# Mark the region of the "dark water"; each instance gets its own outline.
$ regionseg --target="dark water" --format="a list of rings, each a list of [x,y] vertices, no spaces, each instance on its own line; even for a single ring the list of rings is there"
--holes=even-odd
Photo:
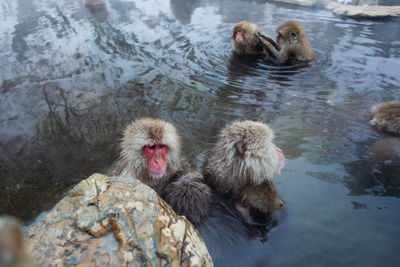
[[[400,99],[400,25],[398,20],[372,21],[358,21],[336,17],[328,11],[307,9],[258,1],[195,1],[175,0],[125,1],[109,0],[104,8],[88,9],[78,0],[1,0],[0,8],[0,212],[16,215],[27,223],[56,203],[69,188],[94,172],[105,171],[115,158],[121,130],[128,121],[139,116],[161,117],[173,122],[183,135],[185,155],[190,159],[211,147],[220,128],[233,120],[250,119],[269,123],[276,133],[276,143],[284,150],[286,165],[276,182],[278,191],[286,207],[276,214],[277,225],[263,238],[246,239],[239,237],[228,239],[204,236],[217,266],[400,266],[400,138],[382,135],[367,126],[362,112],[378,102]],[[269,66],[261,59],[239,59],[232,57],[229,39],[232,25],[239,20],[250,20],[262,26],[267,34],[273,35],[277,26],[290,18],[303,23],[317,56],[311,63],[291,66]]]

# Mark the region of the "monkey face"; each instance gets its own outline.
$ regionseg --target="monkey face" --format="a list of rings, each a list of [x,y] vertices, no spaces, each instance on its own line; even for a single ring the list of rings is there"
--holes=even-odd
[[[160,183],[162,179],[167,178],[178,170],[181,166],[182,162],[180,156],[180,152],[181,148],[180,139],[175,127],[170,123],[159,119],[145,118],[141,118],[134,121],[128,125],[124,132],[124,136],[121,143],[121,159],[120,161],[121,169],[117,175],[124,174],[140,179],[149,185],[156,185]]]
[[[234,35],[233,37],[236,43],[239,43],[244,42],[244,35],[245,33],[243,29],[239,28],[238,28],[234,31]]]
[[[146,159],[149,176],[155,178],[161,177],[164,175],[166,168],[166,161],[165,157],[167,152],[168,152],[168,146],[167,146],[163,144],[156,144],[151,146],[147,145],[143,147],[143,154]]]

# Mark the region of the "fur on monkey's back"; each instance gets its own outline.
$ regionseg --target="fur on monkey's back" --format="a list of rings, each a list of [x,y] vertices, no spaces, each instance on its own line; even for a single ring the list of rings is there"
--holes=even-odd
[[[193,170],[178,171],[169,184],[166,185],[161,194],[162,198],[171,206],[178,215],[184,215],[194,224],[199,224],[203,219],[209,215],[212,202],[212,192],[208,185],[204,183],[203,175],[197,171]]]
[[[266,125],[262,123],[253,121],[236,122],[224,128],[221,132],[217,143],[212,150],[209,151],[204,167],[204,172],[206,180],[214,186],[220,193],[229,193],[227,192],[239,193],[240,188],[244,185],[250,183],[256,185],[260,184],[266,180],[272,180],[279,172],[280,168],[277,168],[278,159],[276,153],[267,145],[267,141],[274,139],[273,131]],[[246,147],[245,155],[240,155],[237,148],[237,143],[241,140]]]

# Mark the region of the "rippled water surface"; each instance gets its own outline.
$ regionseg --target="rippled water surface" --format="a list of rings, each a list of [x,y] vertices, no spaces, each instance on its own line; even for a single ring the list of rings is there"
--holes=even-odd
[[[232,239],[205,234],[204,238],[217,266],[321,266],[325,265],[368,266],[399,266],[400,236],[400,138],[377,133],[366,124],[365,111],[378,102],[400,99],[400,25],[398,20],[362,21],[336,17],[326,10],[307,9],[261,1],[220,0],[214,1],[159,0],[139,1],[108,0],[104,8],[85,8],[80,0],[2,0],[0,7],[0,212],[16,215],[27,223],[56,203],[69,188],[92,173],[105,171],[115,158],[121,130],[128,121],[139,116],[156,116],[172,121],[179,129],[184,141],[185,154],[190,159],[212,146],[221,127],[234,120],[251,119],[269,123],[276,133],[276,142],[286,156],[286,165],[275,183],[286,208],[276,214],[277,225],[263,238],[244,239],[231,230]],[[262,59],[233,57],[229,41],[231,27],[239,20],[249,20],[262,26],[266,33],[273,36],[278,25],[291,18],[302,23],[317,55],[311,63],[288,66],[270,66]]]

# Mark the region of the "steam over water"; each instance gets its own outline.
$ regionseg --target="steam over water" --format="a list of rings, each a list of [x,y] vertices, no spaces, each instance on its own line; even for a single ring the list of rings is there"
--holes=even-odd
[[[185,156],[192,161],[204,150],[211,148],[221,127],[235,120],[250,119],[268,123],[276,132],[275,142],[283,151],[286,159],[285,166],[275,184],[285,207],[275,215],[277,224],[264,238],[245,239],[231,229],[227,237],[205,234],[204,238],[217,266],[400,266],[400,138],[381,134],[368,127],[365,112],[375,103],[400,99],[400,20],[367,21],[338,18],[326,10],[301,8],[261,1],[219,0],[215,1],[159,0],[107,0],[105,8],[85,8],[80,0],[1,0],[0,8],[0,213],[13,214],[28,223],[53,206],[75,184],[95,172],[104,172],[116,158],[122,129],[131,120],[140,116],[161,117],[176,124],[183,138]],[[238,58],[233,56],[229,39],[232,25],[240,20],[248,20],[260,25],[267,34],[274,37],[276,27],[286,20],[297,20],[303,25],[317,55],[312,62],[285,66],[271,66],[261,58]]]

